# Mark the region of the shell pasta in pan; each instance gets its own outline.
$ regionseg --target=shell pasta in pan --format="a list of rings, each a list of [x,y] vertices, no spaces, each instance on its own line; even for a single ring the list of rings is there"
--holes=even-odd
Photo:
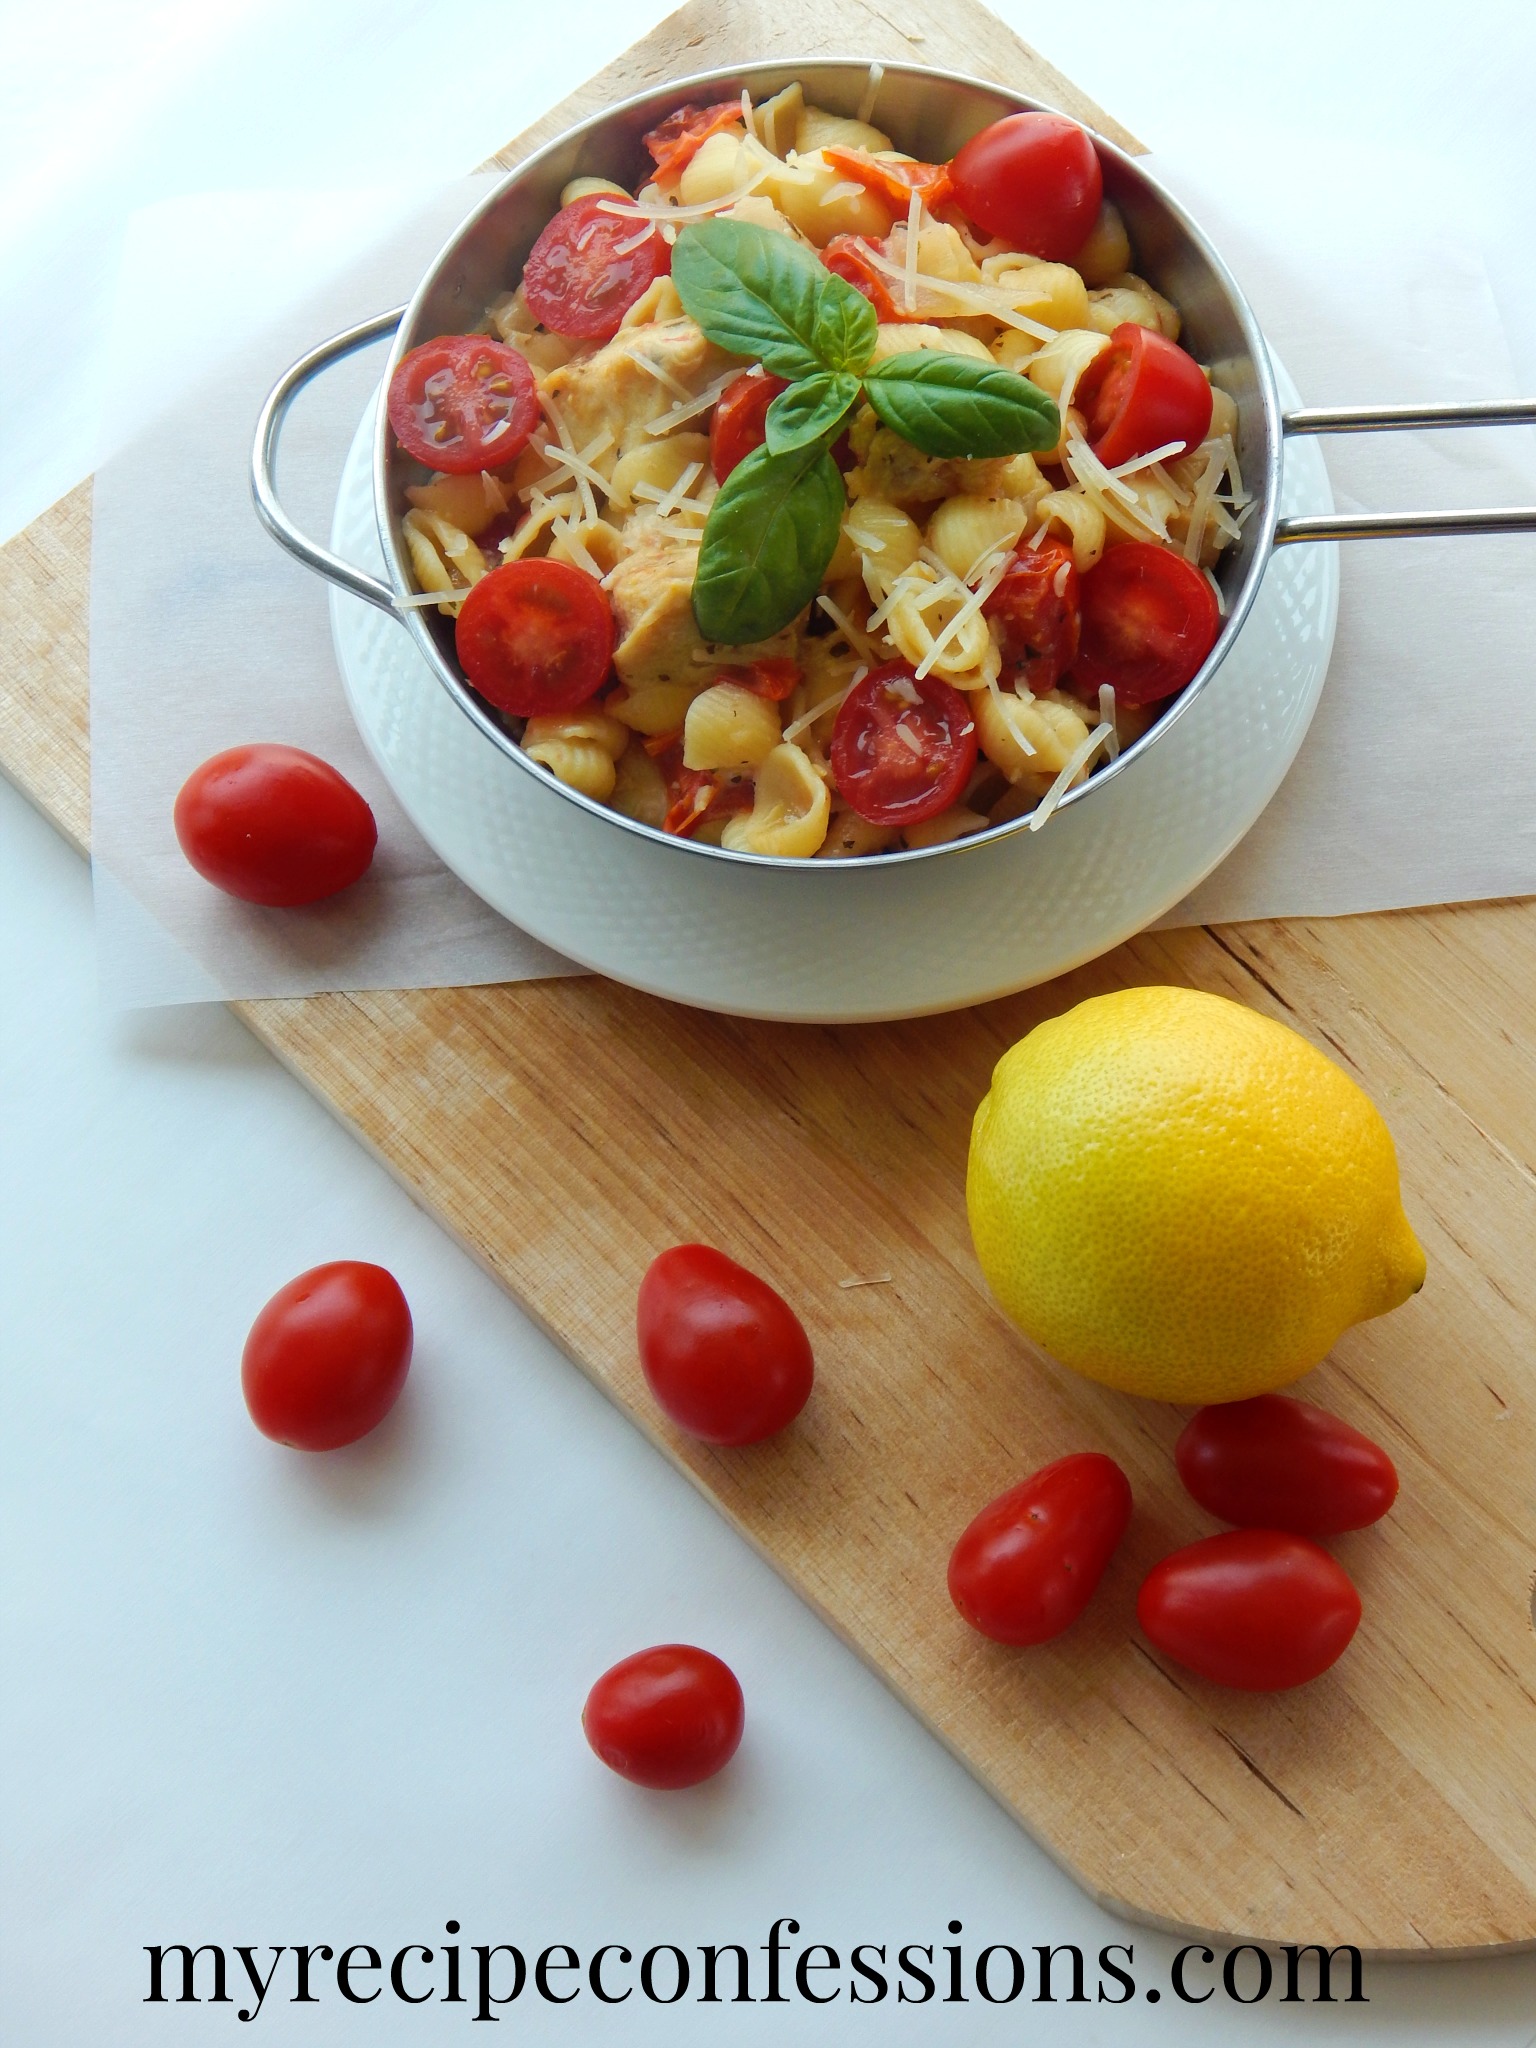
[[[1059,114],[1025,112],[991,123],[943,165],[913,160],[878,125],[878,70],[857,120],[807,104],[800,89],[678,108],[645,137],[648,165],[633,187],[578,177],[475,334],[440,336],[407,354],[388,386],[389,423],[422,480],[407,486],[402,534],[421,604],[450,617],[463,675],[536,765],[573,791],[666,833],[766,857],[838,859],[941,845],[1023,817],[1044,825],[1063,796],[1141,734],[1196,675],[1217,639],[1224,604],[1211,570],[1246,518],[1234,402],[1180,344],[1180,313],[1142,277],[1088,132]]]

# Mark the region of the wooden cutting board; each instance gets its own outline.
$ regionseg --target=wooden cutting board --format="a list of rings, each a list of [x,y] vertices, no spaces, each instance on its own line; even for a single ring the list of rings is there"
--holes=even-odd
[[[674,1008],[599,980],[244,1003],[237,1012],[652,1437],[1066,1869],[1105,1905],[1157,1925],[1260,1940],[1351,1942],[1382,1956],[1536,1945],[1536,1357],[1536,903],[1148,934],[1059,983],[966,1013],[900,1025],[839,1029],[753,1025]],[[1169,1457],[1181,1414],[1090,1387],[1035,1353],[990,1306],[968,1242],[961,1192],[969,1120],[999,1053],[1033,1024],[1102,989],[1162,980],[1217,990],[1290,1023],[1338,1057],[1384,1108],[1400,1146],[1408,1211],[1430,1257],[1430,1284],[1412,1304],[1347,1336],[1302,1391],[1371,1431],[1399,1462],[1403,1498],[1388,1523],[1335,1545],[1365,1598],[1365,1623],[1343,1663],[1310,1688],[1269,1698],[1211,1689],[1151,1655],[1132,1623],[1136,1585],[1155,1558],[1212,1528],[1180,1491]],[[819,1358],[817,1397],[787,1441],[721,1454],[678,1438],[647,1401],[632,1342],[634,1287],[657,1249],[702,1234],[773,1278],[803,1313]],[[688,6],[503,153],[505,161],[589,111],[668,77],[766,54],[893,55],[988,75],[1060,104],[1135,147],[1111,121],[972,0],[820,0],[762,5]],[[947,1551],[976,1506],[1045,1460],[1087,1446],[1108,1449],[1130,1472],[1138,1505],[1131,1533],[1089,1615],[1056,1647],[1009,1653],[968,1633],[945,1597]],[[88,842],[87,580],[91,499],[82,485],[0,554],[0,764],[83,852]]]

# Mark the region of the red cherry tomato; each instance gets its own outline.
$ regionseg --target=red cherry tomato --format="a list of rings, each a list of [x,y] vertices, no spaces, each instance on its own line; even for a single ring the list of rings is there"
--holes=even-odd
[[[729,1666],[708,1651],[684,1644],[668,1644],[641,1651],[613,1666],[591,1687],[582,1716],[583,1731],[594,1753],[615,1772],[631,1782],[652,1789],[678,1789],[701,1783],[722,1769],[738,1749],[744,1726],[743,1690]]]
[[[755,1443],[784,1429],[800,1413],[811,1393],[814,1373],[811,1346],[802,1325],[784,1299],[762,1279],[710,1246],[686,1243],[663,1252],[650,1265],[640,1285],[637,1308],[639,1354],[646,1379],[661,1408],[682,1428],[704,1441],[729,1447]]]
[[[744,373],[725,388],[713,411],[710,427],[710,459],[716,481],[722,484],[738,464],[766,440],[766,414],[774,398],[788,387],[786,380],[765,372],[758,374]]]
[[[655,183],[665,191],[674,187],[704,142],[711,136],[734,125],[742,126],[742,105],[739,97],[734,100],[710,105],[688,104],[680,107],[644,136],[643,141],[655,164]]]
[[[1077,658],[1080,629],[1080,581],[1069,547],[1048,539],[1033,547],[1019,547],[982,610],[1000,629],[1003,659],[1014,666],[1017,679],[1036,695],[1048,694]]]
[[[1399,1478],[1389,1455],[1360,1431],[1312,1404],[1271,1393],[1232,1403],[1203,1407],[1182,1431],[1175,1449],[1175,1462],[1184,1485],[1196,1502],[1221,1519],[1241,1526],[1280,1529],[1317,1538],[1363,1528],[1381,1519],[1394,1504]]]
[[[1123,323],[1111,333],[1109,348],[1100,351],[1080,377],[1073,399],[1085,415],[1091,452],[1110,468],[1174,443],[1182,453],[1199,445],[1210,430],[1213,407],[1212,389],[1202,369],[1186,351],[1156,331],[1134,323]]]
[[[632,215],[604,210],[623,202],[600,194],[577,200],[561,209],[541,232],[525,263],[521,285],[526,302],[540,324],[559,335],[607,341],[617,332],[624,315],[656,279],[670,270],[670,248],[659,231]]]
[[[723,669],[715,680],[733,682],[768,701],[782,702],[792,695],[803,677],[799,662],[787,657],[764,657],[744,664]]]
[[[370,866],[377,840],[376,822],[366,800],[328,763],[302,750],[277,743],[232,748],[205,761],[184,783],[174,805],[173,826],[182,851],[199,875],[226,893],[264,906],[291,907],[327,898],[357,881]]]
[[[920,320],[927,316],[906,310],[891,293],[889,281],[871,259],[870,245],[864,238],[851,235],[840,235],[832,239],[821,252],[821,260],[826,268],[853,286],[875,306],[879,322],[886,323]]]
[[[950,165],[954,194],[972,220],[991,235],[1004,238],[1011,247],[1049,261],[1067,263],[1081,249],[1097,219],[1102,197],[1102,168],[1089,132],[1063,115],[1025,111],[990,124],[961,148]]]
[[[521,352],[484,336],[451,334],[423,344],[402,359],[390,380],[387,402],[390,423],[406,452],[429,467],[450,474],[467,474],[508,465],[523,451],[541,414],[533,370]]]
[[[397,1282],[385,1268],[364,1262],[338,1261],[307,1270],[278,1291],[260,1312],[247,1338],[242,1359],[242,1388],[251,1418],[265,1435],[296,1448],[319,1451],[351,1443],[371,1431],[392,1408],[404,1384],[412,1355],[413,1329],[409,1307]]]
[[[976,762],[978,743],[975,722],[963,695],[932,674],[918,681],[909,665],[895,661],[872,670],[846,696],[834,723],[830,756],[839,791],[855,812],[872,823],[891,826],[912,825],[948,809],[960,796]]]
[[[879,160],[861,151],[825,145],[820,153],[846,179],[860,184],[905,219],[914,190],[920,193],[930,212],[942,205],[951,197],[952,185],[950,165],[915,161]]]
[[[1347,1575],[1329,1554],[1303,1537],[1271,1530],[1241,1529],[1209,1537],[1163,1559],[1148,1575],[1138,1595],[1137,1618],[1150,1641],[1171,1658],[1212,1682],[1247,1691],[1282,1690],[1308,1682],[1329,1668],[1349,1645],[1361,1617],[1360,1597]]]
[[[1120,705],[1144,706],[1175,694],[1193,679],[1219,636],[1221,618],[1214,591],[1201,571],[1172,551],[1154,543],[1130,542],[1111,548],[1082,579],[1080,646],[1072,667],[1073,682],[1094,687],[1113,684]]]
[[[953,1603],[966,1621],[988,1638],[1012,1645],[1038,1645],[1063,1633],[1084,1611],[1126,1529],[1132,1509],[1132,1491],[1121,1468],[1101,1453],[1080,1453],[1055,1461],[986,1506],[962,1534],[951,1556],[947,1583]]]
[[[614,646],[614,622],[608,598],[596,578],[570,564],[551,560],[522,558],[490,571],[470,589],[456,621],[456,650],[468,680],[479,693],[500,710],[521,717],[576,708],[594,695],[608,678]]]

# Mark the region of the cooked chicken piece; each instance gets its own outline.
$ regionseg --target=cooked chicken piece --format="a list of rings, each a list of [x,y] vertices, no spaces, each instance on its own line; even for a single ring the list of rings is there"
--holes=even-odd
[[[703,687],[711,677],[708,667],[692,657],[705,651],[692,609],[692,585],[698,554],[697,545],[662,530],[658,522],[631,522],[625,530],[636,551],[617,564],[608,587],[618,632],[613,664],[621,681],[631,690],[666,682]]]
[[[904,507],[929,505],[960,493],[980,495],[1006,495],[1010,480],[1009,464],[1016,458],[950,459],[924,455],[886,427],[879,427],[868,439],[861,463],[846,478],[849,497],[855,500],[867,497],[893,502]],[[855,436],[854,445],[858,450],[860,437]]]
[[[647,425],[672,409],[682,398],[695,397],[736,360],[707,341],[695,323],[684,321],[643,325],[625,330],[593,356],[558,369],[545,380],[544,388],[562,412],[572,444],[581,450],[607,429],[621,453],[639,442]]]

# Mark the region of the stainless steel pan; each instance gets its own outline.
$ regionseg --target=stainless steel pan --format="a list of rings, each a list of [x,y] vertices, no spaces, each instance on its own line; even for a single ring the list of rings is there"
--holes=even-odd
[[[431,337],[474,329],[490,301],[512,285],[536,236],[557,208],[561,189],[573,176],[600,175],[631,185],[644,160],[641,136],[660,118],[688,99],[721,100],[745,87],[756,101],[799,79],[809,101],[852,115],[871,75],[866,60],[755,63],[676,80],[583,122],[533,155],[497,185],[448,242],[409,303],[326,340],[289,369],[270,393],[257,425],[252,481],[257,513],[276,540],[305,565],[354,595],[398,617],[455,703],[518,771],[551,783],[465,682],[454,655],[452,622],[400,602],[414,589],[400,531],[405,486],[427,474],[397,447],[381,405],[374,449],[374,496],[388,584],[343,561],[299,532],[278,502],[274,468],[284,419],[295,394],[329,365],[394,330],[385,382],[406,353]],[[1104,138],[1096,138],[1108,195],[1125,215],[1137,269],[1180,309],[1185,343],[1238,404],[1238,457],[1257,506],[1217,570],[1228,612],[1220,636],[1197,676],[1144,735],[1063,799],[1063,806],[1087,802],[1114,777],[1128,774],[1215,676],[1249,612],[1273,547],[1307,541],[1536,531],[1536,508],[1278,518],[1277,512],[1286,436],[1536,423],[1536,402],[1282,412],[1253,311],[1217,252],[1179,204],[1136,161]],[[946,161],[976,130],[1001,117],[1042,104],[988,82],[916,66],[888,65],[880,84],[876,119],[904,149],[929,161]],[[603,824],[650,838],[696,858],[832,873],[868,865],[863,861],[784,862],[662,834],[555,782],[562,796]],[[887,864],[959,856],[972,847],[1026,831],[1027,816],[944,846],[866,857]]]

